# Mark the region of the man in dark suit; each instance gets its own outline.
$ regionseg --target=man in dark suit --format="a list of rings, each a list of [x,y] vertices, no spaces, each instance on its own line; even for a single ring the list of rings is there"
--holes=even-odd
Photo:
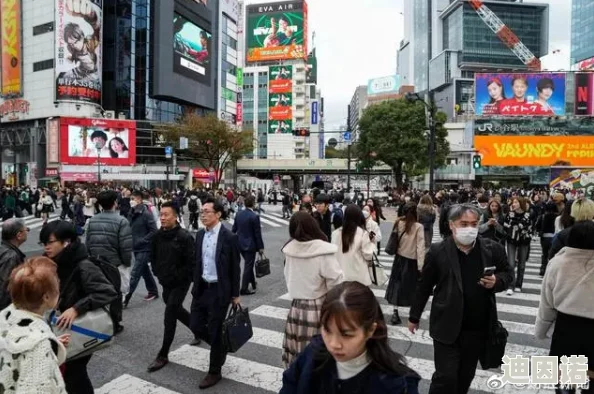
[[[247,209],[239,212],[236,217],[234,222],[232,232],[238,235],[240,251],[244,261],[244,269],[240,292],[241,295],[254,295],[257,285],[254,270],[254,265],[257,252],[263,253],[264,247],[261,230],[260,217],[253,211],[255,204],[255,198],[249,195],[245,200],[245,205]],[[247,289],[251,282],[253,290]]]
[[[410,311],[408,327],[413,334],[418,328],[422,313],[433,289],[435,287],[430,316],[430,334],[434,341],[434,351],[435,373],[433,374],[429,394],[463,394],[467,393],[475,374],[479,358],[484,354],[491,329],[496,323],[497,317],[495,293],[504,291],[513,280],[513,268],[509,267],[504,246],[485,238],[477,238],[480,213],[475,206],[469,204],[453,205],[449,208],[449,224],[452,234],[439,243],[432,244],[425,258],[421,276]]]
[[[239,295],[240,287],[240,254],[237,236],[227,229],[220,221],[224,211],[224,207],[220,202],[213,199],[207,199],[201,210],[201,220],[205,227],[198,232],[196,236],[195,252],[196,264],[194,271],[193,301],[191,307],[191,321],[190,326],[196,337],[202,339],[211,346],[210,355],[210,364],[208,374],[199,385],[200,390],[216,385],[221,379],[221,369],[225,361],[227,352],[224,346],[222,335],[222,324],[226,316],[230,303],[238,305],[240,301]]]

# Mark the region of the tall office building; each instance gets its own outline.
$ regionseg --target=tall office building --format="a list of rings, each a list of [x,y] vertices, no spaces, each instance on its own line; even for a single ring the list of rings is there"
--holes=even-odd
[[[594,2],[590,0],[572,0],[571,42],[571,64],[574,65],[583,61],[594,57],[594,29],[591,28],[594,24]]]
[[[356,88],[349,105],[348,116],[349,125],[353,133],[358,133],[359,129],[359,121],[363,114],[363,110],[367,107],[368,103],[367,92],[367,85],[361,85]]]
[[[399,72],[403,80],[413,80],[416,92],[423,92],[429,87],[434,93],[441,110],[451,118],[457,113],[471,114],[473,110],[474,72],[526,70],[526,66],[510,50],[490,29],[482,20],[467,0],[417,0],[413,7],[405,8],[405,20],[414,21],[413,28],[408,29],[413,38],[405,37],[399,52]],[[544,4],[509,1],[484,0],[484,2],[520,39],[532,52],[537,58],[548,54],[548,5]]]

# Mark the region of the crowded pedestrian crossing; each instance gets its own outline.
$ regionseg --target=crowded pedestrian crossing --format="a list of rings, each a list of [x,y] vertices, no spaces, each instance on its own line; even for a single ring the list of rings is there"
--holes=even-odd
[[[43,220],[40,216],[39,218],[35,217],[35,215],[28,215],[21,218],[19,218],[24,220],[27,227],[31,230],[41,228],[43,225]],[[57,212],[54,213],[51,213],[49,217],[48,222],[51,222],[59,219],[61,215]],[[0,232],[2,232],[2,228],[1,227],[3,222],[4,221],[0,220]]]
[[[274,300],[250,309],[249,313],[253,327],[253,338],[236,354],[229,354],[222,371],[223,381],[220,388],[243,386],[251,393],[262,393],[277,392],[281,389],[283,370],[281,360],[284,325],[292,302],[288,294],[283,294]],[[539,304],[541,279],[538,275],[541,251],[538,239],[533,239],[522,291],[509,296],[502,292],[497,294],[497,307],[499,319],[509,332],[506,355],[540,356],[549,354],[549,341],[540,341],[534,338],[534,323]],[[429,335],[429,304],[423,313],[420,328],[415,334],[411,334],[404,323],[397,326],[388,326],[389,342],[392,348],[405,356],[409,365],[422,376],[420,392],[426,393],[435,368],[433,361],[433,341]],[[95,392],[99,394],[177,394],[170,388],[161,386],[157,375],[147,375],[135,376],[124,374],[106,383]],[[186,343],[169,354],[170,362],[183,367],[177,373],[189,374],[186,378],[198,382],[209,368],[209,351],[207,346],[194,347]],[[479,365],[470,393],[545,393],[544,389],[515,388],[509,385],[498,389],[489,389],[488,381],[494,374],[501,374],[500,370],[482,370]],[[393,309],[384,299],[386,289],[374,287],[373,291],[381,305],[384,314],[388,319]],[[382,252],[378,257],[380,262],[389,273],[394,258]],[[262,219],[278,218],[273,212],[263,214]],[[401,308],[401,317],[408,318],[408,308]],[[436,231],[432,242],[437,242],[441,240]],[[275,219],[269,219],[274,223],[282,223]],[[268,224],[262,220],[263,225]]]

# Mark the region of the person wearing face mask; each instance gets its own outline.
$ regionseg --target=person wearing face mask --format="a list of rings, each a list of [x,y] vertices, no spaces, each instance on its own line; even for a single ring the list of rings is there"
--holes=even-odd
[[[372,242],[376,242],[379,245],[382,239],[381,229],[377,222],[373,219],[371,213],[371,208],[368,206],[364,206],[362,212],[365,219],[365,226],[368,233]]]
[[[508,264],[513,272],[517,261],[517,275],[514,280],[509,285],[507,292],[508,297],[514,294],[514,290],[520,293],[522,288],[526,262],[528,258],[532,234],[532,222],[525,198],[521,197],[513,197],[511,201],[511,210],[505,219],[504,224],[504,228],[507,233],[507,248]]]
[[[413,335],[419,327],[423,312],[433,289],[434,293],[429,321],[429,333],[433,340],[434,352],[435,372],[432,377],[430,394],[460,394],[467,393],[474,377],[478,361],[486,347],[489,330],[497,321],[495,293],[504,291],[513,280],[513,271],[507,262],[505,250],[501,245],[489,239],[477,237],[480,218],[480,212],[473,204],[453,205],[449,211],[449,222],[452,234],[441,242],[432,244],[427,254],[420,279],[417,283],[416,292],[410,310],[408,328]]]

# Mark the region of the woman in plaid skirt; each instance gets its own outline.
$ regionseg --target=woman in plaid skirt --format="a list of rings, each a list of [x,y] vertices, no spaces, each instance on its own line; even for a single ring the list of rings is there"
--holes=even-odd
[[[337,247],[327,242],[327,238],[313,217],[305,211],[294,213],[290,221],[289,230],[291,239],[282,249],[285,259],[284,273],[289,294],[293,301],[286,321],[282,360],[286,370],[291,363],[305,348],[309,343],[312,337],[320,334],[320,312],[327,292],[343,281],[343,273],[341,267],[336,258]]]

